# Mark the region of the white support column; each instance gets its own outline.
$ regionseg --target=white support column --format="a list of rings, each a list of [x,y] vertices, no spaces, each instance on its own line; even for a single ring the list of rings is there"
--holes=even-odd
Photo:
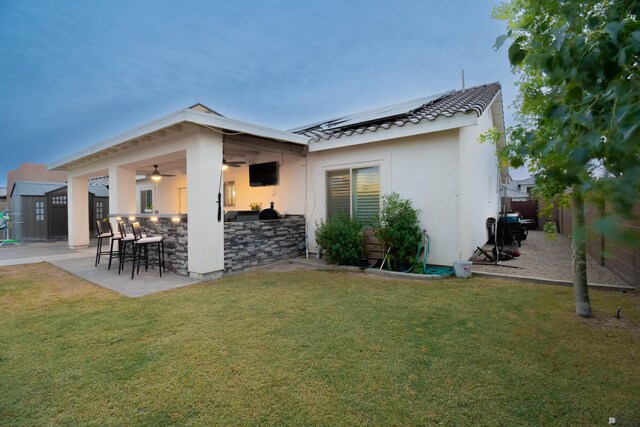
[[[74,249],[87,248],[89,245],[89,217],[88,180],[86,176],[68,177],[68,242],[69,248]]]
[[[218,222],[217,217],[218,206],[217,198],[223,160],[222,156],[223,152],[222,134],[202,129],[190,142],[187,149],[188,226],[188,266],[191,276],[201,279],[207,279],[220,276],[224,266],[224,221]]]
[[[135,214],[136,210],[136,173],[135,169],[131,168],[116,166],[109,167],[109,210],[110,214]],[[112,228],[117,233],[117,226],[115,218],[111,218]]]

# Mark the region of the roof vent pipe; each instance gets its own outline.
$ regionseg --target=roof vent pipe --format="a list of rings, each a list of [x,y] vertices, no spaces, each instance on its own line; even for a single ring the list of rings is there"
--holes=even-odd
[[[465,82],[464,69],[462,69],[461,72],[462,89],[463,92],[465,89]]]

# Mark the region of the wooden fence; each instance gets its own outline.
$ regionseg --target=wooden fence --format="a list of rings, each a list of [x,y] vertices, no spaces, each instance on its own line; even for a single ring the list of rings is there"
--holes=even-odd
[[[608,205],[600,206],[588,200],[585,204],[585,219],[587,226],[587,252],[603,265],[615,273],[632,286],[640,287],[640,243],[630,244],[622,243],[606,237],[595,229],[594,225],[602,216],[602,212],[609,212]],[[572,215],[572,206],[555,208],[550,215],[544,217],[542,213],[544,208],[544,202],[540,200],[539,205],[540,217],[538,229],[542,230],[545,222],[551,221],[556,222],[560,233],[570,238],[573,230]],[[634,208],[635,219],[620,219],[615,226],[620,230],[631,231],[640,237],[640,203]]]

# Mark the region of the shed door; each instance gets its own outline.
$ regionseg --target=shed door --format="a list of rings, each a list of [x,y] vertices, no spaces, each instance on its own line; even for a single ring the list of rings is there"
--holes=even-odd
[[[96,220],[104,223],[104,219],[108,218],[109,212],[109,197],[93,197],[92,200],[92,208],[90,209],[90,213],[92,216],[90,219],[90,228],[92,235],[97,236]]]
[[[50,205],[49,220],[50,240],[66,239],[68,232],[68,224],[67,217],[68,219],[67,206],[67,194],[50,195]]]
[[[23,238],[24,241],[28,241],[47,240],[48,236],[47,209],[46,197],[41,197],[23,197],[23,208],[24,228],[25,232]]]

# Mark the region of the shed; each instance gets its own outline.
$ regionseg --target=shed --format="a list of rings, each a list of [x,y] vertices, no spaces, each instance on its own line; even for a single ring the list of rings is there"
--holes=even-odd
[[[18,181],[13,184],[11,195],[12,210],[11,215],[13,227],[11,233],[11,238],[26,242],[64,240],[68,237],[67,208],[67,184],[44,182],[36,182]],[[105,186],[99,185],[97,186],[89,186],[89,197],[90,233],[95,236],[95,219],[102,219],[108,215],[108,190]]]

